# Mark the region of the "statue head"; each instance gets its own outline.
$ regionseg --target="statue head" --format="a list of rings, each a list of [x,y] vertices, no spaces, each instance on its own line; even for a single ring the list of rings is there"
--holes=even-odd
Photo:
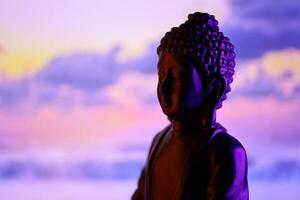
[[[235,61],[234,47],[230,42],[230,40],[219,31],[218,22],[213,15],[197,12],[188,16],[188,20],[178,27],[174,27],[162,38],[157,51],[159,57],[158,66],[159,79],[157,91],[159,101],[163,111],[169,118],[181,118],[202,112],[214,112],[222,106],[222,101],[226,100],[226,94],[231,90],[230,85],[233,80]]]

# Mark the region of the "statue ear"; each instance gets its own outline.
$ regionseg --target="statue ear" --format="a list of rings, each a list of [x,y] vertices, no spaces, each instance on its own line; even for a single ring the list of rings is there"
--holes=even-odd
[[[217,104],[219,103],[222,97],[225,93],[227,83],[224,77],[217,75],[211,79],[209,83],[208,90],[208,91],[210,98],[211,99]]]

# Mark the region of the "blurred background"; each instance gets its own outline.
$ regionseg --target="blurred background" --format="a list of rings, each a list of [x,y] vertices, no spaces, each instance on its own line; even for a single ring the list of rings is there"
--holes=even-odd
[[[197,11],[206,12],[215,15],[219,22],[220,28],[236,46],[237,60],[236,71],[231,93],[218,114],[218,121],[226,127],[229,133],[238,138],[244,145],[248,153],[250,198],[254,200],[280,200],[285,199],[296,200],[300,198],[300,57],[300,2],[296,0],[253,0],[249,1],[243,0],[154,0],[150,1],[132,0],[123,1],[113,0],[0,0],[0,197],[5,200],[84,200],[118,200],[129,199],[136,186],[137,180],[153,136],[167,125],[168,121],[161,111],[156,98],[157,63],[156,48],[162,36],[174,26],[178,26],[186,20],[189,13]]]

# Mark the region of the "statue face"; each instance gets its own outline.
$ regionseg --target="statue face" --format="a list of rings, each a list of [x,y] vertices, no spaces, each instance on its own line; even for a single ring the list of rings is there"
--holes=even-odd
[[[205,99],[205,90],[203,86],[203,81],[197,72],[196,67],[191,61],[191,60],[181,55],[166,52],[162,51],[159,56],[158,67],[158,72],[159,78],[157,90],[158,99],[163,111],[169,118],[174,119],[178,119],[192,115],[196,112],[203,109],[203,103]]]

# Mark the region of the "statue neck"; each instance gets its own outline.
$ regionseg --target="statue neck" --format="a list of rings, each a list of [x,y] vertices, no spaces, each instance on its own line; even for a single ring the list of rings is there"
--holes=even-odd
[[[173,129],[175,133],[179,135],[191,133],[199,133],[204,132],[208,129],[210,129],[214,127],[216,122],[216,111],[215,111],[211,113],[199,113],[196,115],[191,116],[187,117],[186,115],[183,119],[177,119],[171,120],[172,126]]]

